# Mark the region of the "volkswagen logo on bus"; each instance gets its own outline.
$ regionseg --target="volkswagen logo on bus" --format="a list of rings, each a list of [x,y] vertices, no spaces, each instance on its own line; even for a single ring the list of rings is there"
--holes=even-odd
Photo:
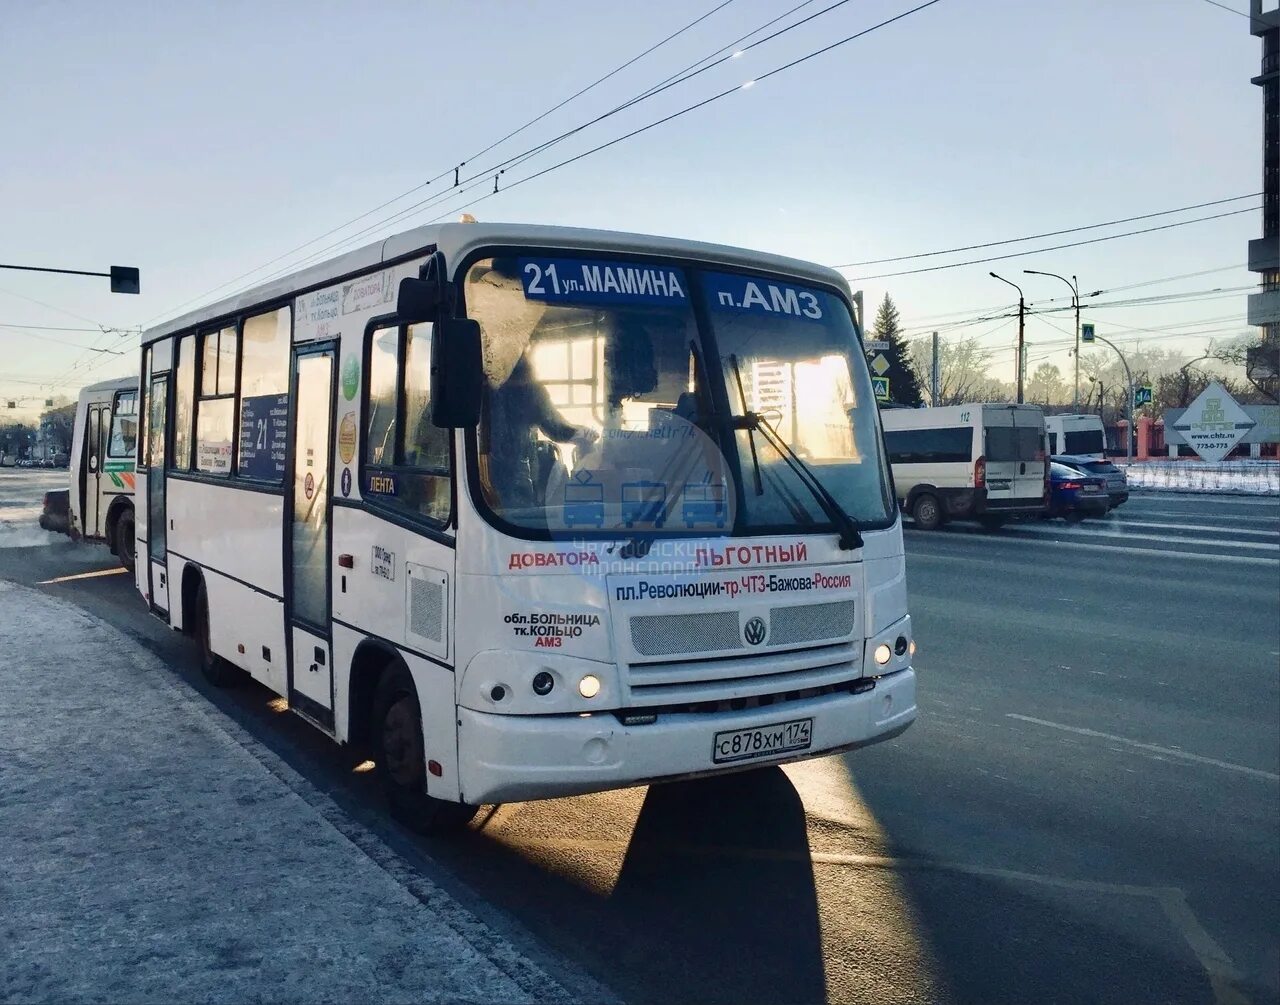
[[[768,632],[766,622],[760,617],[756,616],[749,619],[744,626],[743,634],[745,641],[754,646],[762,644],[765,640]]]

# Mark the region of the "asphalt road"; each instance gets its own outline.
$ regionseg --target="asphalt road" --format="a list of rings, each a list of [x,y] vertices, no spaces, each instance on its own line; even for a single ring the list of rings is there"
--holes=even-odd
[[[450,841],[419,840],[390,822],[367,774],[353,773],[353,759],[298,719],[272,711],[264,688],[212,693],[197,675],[188,643],[145,614],[126,576],[108,574],[44,585],[111,621],[166,658],[174,671],[422,869],[497,917],[508,914],[632,1002],[1266,1002],[1280,997],[1280,501],[1150,495],[1136,497],[1109,519],[1071,528],[1058,521],[987,533],[956,526],[931,534],[907,529],[911,606],[919,649],[921,719],[900,739],[845,756],[727,778],[482,810],[472,833]],[[61,544],[0,549],[0,576],[30,583],[111,567],[104,550]]]

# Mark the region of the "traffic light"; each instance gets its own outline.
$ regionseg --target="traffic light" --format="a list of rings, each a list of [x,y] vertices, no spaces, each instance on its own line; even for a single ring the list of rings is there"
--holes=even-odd
[[[140,294],[140,272],[138,268],[132,267],[110,266],[110,289],[112,293]]]

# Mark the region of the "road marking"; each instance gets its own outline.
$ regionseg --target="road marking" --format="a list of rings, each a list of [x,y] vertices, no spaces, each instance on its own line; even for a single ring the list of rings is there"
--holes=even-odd
[[[916,859],[855,853],[739,847],[663,845],[662,854],[701,858],[717,857],[750,861],[797,862],[903,871],[933,871],[1032,884],[1077,892],[1135,896],[1156,902],[1177,934],[1181,936],[1208,977],[1215,1005],[1249,1005],[1249,1000],[1235,984],[1242,978],[1233,961],[1205,929],[1188,904],[1184,893],[1180,888],[1135,885],[1065,877],[937,859]],[[500,834],[495,839],[509,846],[625,855],[631,844],[614,839],[588,839],[568,837],[530,837],[519,834]],[[839,823],[849,823],[809,811],[806,815]]]
[[[1137,527],[1154,529],[1181,530],[1241,535],[1262,536],[1274,538],[1280,535],[1280,530],[1272,529],[1250,529],[1242,527],[1226,527],[1219,525],[1183,524],[1121,520],[1108,526],[1116,527]]]
[[[1169,757],[1243,773],[1252,776],[1274,781],[1280,781],[1280,774],[1266,771],[1202,756],[1163,746],[1138,741],[1127,738],[1080,727],[1076,727],[1015,713],[1006,713],[1006,717],[1093,738],[1102,739],[1127,745],[1133,748],[1157,753]]]
[[[1280,559],[1230,555],[1219,555],[1207,552],[1190,552],[1078,542],[1042,540],[1028,536],[1018,539],[1010,537],[1003,538],[1008,542],[1019,541],[1019,546],[1040,546],[1066,548],[1120,554],[1143,555],[1159,559],[1173,558],[1192,559],[1221,563],[1272,566],[1280,566]],[[976,560],[970,555],[948,555],[933,553],[909,552],[908,561],[931,559],[971,562]],[[944,540],[957,541],[988,542],[993,539],[974,535],[948,535]],[[992,561],[999,561],[994,552],[990,554]]]
[[[38,582],[36,585],[49,585],[102,577],[126,574],[129,571],[122,567],[117,567],[64,576]]]
[[[1111,538],[1129,540],[1146,540],[1164,543],[1193,544],[1218,548],[1231,548],[1280,552],[1280,544],[1273,544],[1198,538],[1177,537],[1166,535],[1135,533],[1125,533],[1121,531],[1086,528],[1072,528],[1023,526],[1009,529],[1005,536],[1009,538],[1053,537],[1060,536],[1090,538]]]

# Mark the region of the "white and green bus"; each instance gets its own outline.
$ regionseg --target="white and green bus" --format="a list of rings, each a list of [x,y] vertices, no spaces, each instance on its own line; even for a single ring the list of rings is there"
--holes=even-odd
[[[459,824],[480,804],[552,797],[775,764],[857,748],[901,734],[917,715],[901,529],[876,407],[846,284],[833,270],[772,255],[681,240],[564,228],[452,223],[409,231],[175,319],[144,333],[141,366],[144,426],[138,469],[138,586],[154,614],[197,639],[205,674],[220,685],[251,675],[332,739],[370,752],[398,817],[426,831]]]
[[[138,425],[138,380],[133,376],[106,380],[83,388],[79,394],[73,429],[69,466],[69,534],[73,539],[104,542],[127,568],[132,571],[135,565],[135,461]]]

